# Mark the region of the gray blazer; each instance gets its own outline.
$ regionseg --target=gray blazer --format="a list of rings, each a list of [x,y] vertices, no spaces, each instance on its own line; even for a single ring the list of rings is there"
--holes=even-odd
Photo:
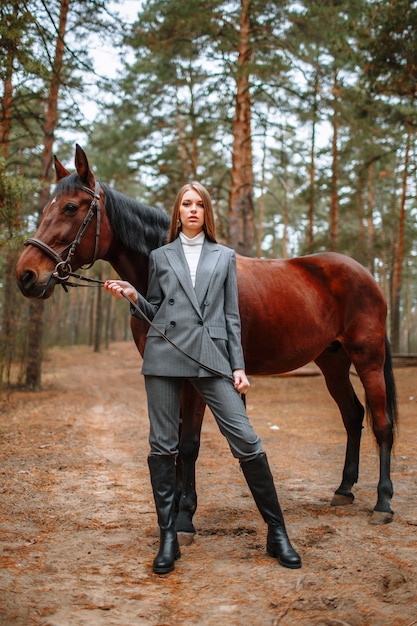
[[[188,354],[211,368],[230,376],[234,369],[244,369],[236,273],[236,257],[233,249],[205,240],[198,265],[194,289],[180,239],[176,238],[173,242],[151,251],[149,262],[149,281],[146,299],[138,293],[138,305],[153,323],[159,329]],[[212,375],[176,350],[152,327],[148,330],[142,369],[143,374],[161,376],[200,377]],[[131,313],[140,319],[140,314],[132,308]]]

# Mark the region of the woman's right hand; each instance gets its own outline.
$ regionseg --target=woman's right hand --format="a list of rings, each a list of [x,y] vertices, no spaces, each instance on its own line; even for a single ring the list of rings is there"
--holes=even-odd
[[[136,303],[137,301],[137,292],[135,288],[127,281],[117,280],[107,280],[104,284],[104,289],[112,295],[117,298],[124,298],[123,293]]]

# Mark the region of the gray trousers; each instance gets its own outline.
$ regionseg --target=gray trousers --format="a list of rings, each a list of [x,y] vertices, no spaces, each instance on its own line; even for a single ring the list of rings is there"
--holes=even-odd
[[[261,441],[254,431],[249,421],[242,399],[230,380],[215,377],[189,378],[188,379],[199,392],[214,415],[220,431],[227,441],[234,457],[243,461],[249,461],[255,459],[262,451]],[[151,448],[150,455],[177,455],[179,450],[180,397],[182,385],[184,379],[179,377],[165,377],[145,375],[145,385],[147,394],[148,410],[150,425],[149,443]]]

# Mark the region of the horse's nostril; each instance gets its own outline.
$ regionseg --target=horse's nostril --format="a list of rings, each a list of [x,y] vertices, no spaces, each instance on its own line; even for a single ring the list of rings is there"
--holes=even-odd
[[[22,287],[26,290],[30,288],[34,283],[36,279],[36,276],[34,272],[30,270],[25,270],[25,271],[22,275],[20,281],[22,285]]]

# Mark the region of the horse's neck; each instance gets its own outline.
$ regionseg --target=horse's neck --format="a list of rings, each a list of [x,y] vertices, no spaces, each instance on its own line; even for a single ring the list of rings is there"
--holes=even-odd
[[[146,295],[148,284],[148,274],[149,258],[138,252],[124,249],[118,251],[114,251],[109,257],[105,258],[111,265],[120,278],[129,282],[142,294]]]
[[[105,258],[110,263],[121,279],[129,281],[141,294],[146,295],[148,283],[149,254],[154,247],[158,247],[165,240],[169,222],[168,215],[164,220],[160,211],[143,205],[105,187],[107,194],[106,208],[109,214],[113,214],[113,218],[109,220],[112,233],[110,245]],[[123,230],[119,227],[118,236],[114,236],[117,228],[117,221],[123,221]],[[140,241],[141,237],[134,236],[138,228],[143,238],[147,237],[146,242]]]

